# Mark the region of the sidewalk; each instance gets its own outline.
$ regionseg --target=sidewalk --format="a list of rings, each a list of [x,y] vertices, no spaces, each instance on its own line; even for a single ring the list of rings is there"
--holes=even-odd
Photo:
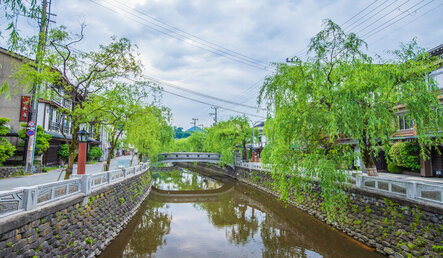
[[[15,188],[35,185],[53,182],[57,182],[58,178],[63,181],[65,172],[62,172],[62,176],[59,169],[56,169],[46,172],[48,173],[42,173],[26,176],[14,177],[12,178],[0,179],[0,191],[10,190]],[[110,165],[110,170],[116,169],[120,166],[129,167],[131,156],[123,156],[116,158],[112,159]],[[86,174],[91,174],[98,173],[103,171],[103,166],[106,162],[98,162],[94,164],[86,164]],[[133,166],[138,164],[138,160],[135,156]],[[75,174],[77,170],[77,164],[74,164],[73,170]]]
[[[379,177],[387,178],[388,179],[401,180],[414,181],[423,183],[434,184],[443,184],[443,178],[432,177],[428,177],[414,176],[402,174],[395,174],[389,173],[379,172]]]

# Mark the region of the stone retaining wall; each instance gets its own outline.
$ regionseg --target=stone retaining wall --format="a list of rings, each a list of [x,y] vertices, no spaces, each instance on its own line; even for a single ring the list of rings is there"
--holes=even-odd
[[[357,189],[348,189],[350,201],[341,222],[329,222],[318,196],[321,189],[318,185],[313,185],[314,191],[304,198],[301,204],[289,199],[290,204],[297,207],[324,222],[342,231],[357,240],[376,249],[379,253],[394,257],[417,257],[421,256],[428,257],[443,257],[443,207],[415,202],[399,197],[389,196],[376,192]],[[274,196],[279,197],[278,193],[272,188],[272,179],[269,173],[265,172],[237,168],[235,172],[237,180],[258,188]],[[208,170],[206,165],[195,166],[189,163],[185,166]],[[223,174],[224,169],[216,169],[214,165],[210,169]]]
[[[7,178],[11,176],[11,174],[21,171],[25,171],[25,167],[0,167],[0,178]]]
[[[130,220],[137,210],[139,206],[149,193],[151,186],[151,180],[150,171],[101,187],[95,190],[87,197],[82,193],[67,198],[26,212],[21,212],[15,215],[0,219],[0,257],[31,257],[35,256],[42,257],[86,257],[99,255],[105,248],[118,234]]]

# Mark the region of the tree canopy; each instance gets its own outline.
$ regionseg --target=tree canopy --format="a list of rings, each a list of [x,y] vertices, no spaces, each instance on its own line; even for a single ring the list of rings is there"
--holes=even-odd
[[[286,175],[293,175],[298,180],[293,180],[293,188],[299,192],[306,186],[307,179],[317,178],[322,188],[322,197],[329,213],[341,205],[344,199],[339,188],[344,186],[337,182],[344,182],[344,170],[350,166],[354,156],[353,144],[359,147],[362,159],[369,175],[377,175],[373,158],[377,153],[380,146],[387,146],[396,130],[397,113],[400,104],[405,104],[409,115],[413,120],[423,154],[428,146],[434,144],[438,141],[440,135],[438,129],[442,121],[442,115],[438,98],[439,91],[432,79],[426,78],[426,74],[436,67],[429,55],[413,41],[408,45],[402,45],[401,49],[389,52],[393,59],[385,60],[380,57],[373,58],[364,53],[366,43],[353,34],[347,34],[336,24],[329,20],[325,20],[323,30],[310,40],[309,49],[310,57],[304,61],[297,57],[292,58],[290,63],[276,64],[276,72],[271,76],[267,77],[260,93],[260,101],[267,101],[275,111],[275,117],[265,127],[272,148],[266,151],[267,158],[274,166],[274,177],[279,179],[279,186],[283,191],[283,198],[287,195],[288,182]],[[430,137],[431,132],[437,137]]]
[[[243,159],[247,159],[247,153],[246,144],[251,143],[252,141],[252,128],[250,127],[248,119],[245,117],[237,116],[235,117],[231,117],[229,120],[220,122],[208,129],[208,133],[207,138],[205,142],[206,149],[210,152],[215,152],[221,154],[221,162],[224,164],[233,164],[235,160],[235,153],[236,149],[242,149]]]

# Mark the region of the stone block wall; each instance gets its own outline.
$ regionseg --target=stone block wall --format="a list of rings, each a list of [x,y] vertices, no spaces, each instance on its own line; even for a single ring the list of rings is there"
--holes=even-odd
[[[25,167],[0,167],[0,178],[7,178],[11,176],[11,174],[21,171],[25,171]]]
[[[399,197],[386,195],[382,193],[356,189],[347,190],[350,201],[340,221],[330,222],[324,210],[318,193],[322,189],[317,185],[312,186],[313,191],[301,202],[296,202],[292,199],[287,201],[292,205],[297,207],[313,216],[345,233],[368,246],[375,248],[379,253],[393,257],[443,257],[443,207],[415,202]],[[278,198],[279,194],[273,187],[272,177],[266,172],[236,168],[235,177],[240,181],[258,188]],[[215,171],[219,173],[225,173],[225,169],[213,167],[209,168],[204,164],[195,165],[187,163],[185,167],[200,169],[207,171]]]
[[[415,202],[396,196],[389,196],[381,193],[352,188],[347,190],[350,201],[348,207],[344,208],[344,213],[341,220],[333,222],[329,221],[318,194],[322,189],[317,185],[312,185],[313,192],[305,196],[302,202],[288,201],[293,205],[326,223],[340,230],[368,246],[375,248],[379,253],[393,257],[443,257],[443,207]],[[279,195],[272,186],[273,179],[268,173],[259,171],[250,171],[243,169],[237,169],[237,178],[241,181],[259,188],[279,198]]]
[[[140,205],[149,193],[151,186],[151,180],[150,171],[140,174],[95,190],[88,196],[80,194],[37,208],[37,209],[0,219],[0,257],[84,257],[99,255],[105,248],[118,234],[130,220]]]

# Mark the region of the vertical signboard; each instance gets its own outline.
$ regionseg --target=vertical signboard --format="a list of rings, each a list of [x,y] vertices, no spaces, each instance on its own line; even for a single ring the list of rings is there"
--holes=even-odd
[[[22,122],[27,122],[28,120],[29,113],[30,107],[30,97],[28,96],[22,96],[21,98],[20,115],[19,121]]]

